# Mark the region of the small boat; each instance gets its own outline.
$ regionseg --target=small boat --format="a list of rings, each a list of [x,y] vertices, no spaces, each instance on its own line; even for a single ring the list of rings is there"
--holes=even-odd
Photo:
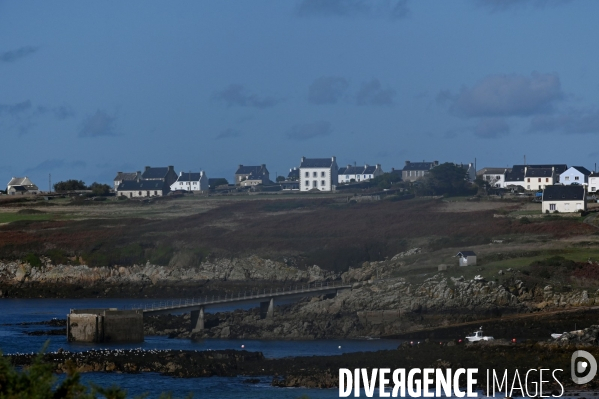
[[[470,336],[466,336],[466,339],[470,342],[487,341],[494,340],[494,337],[490,336],[484,336],[483,333],[482,327],[481,327]]]
[[[552,333],[551,336],[553,339],[558,339],[563,335],[567,333],[565,332],[563,333]]]

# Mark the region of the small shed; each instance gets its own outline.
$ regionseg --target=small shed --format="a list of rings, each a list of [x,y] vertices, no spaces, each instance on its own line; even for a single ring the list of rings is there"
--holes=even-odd
[[[459,266],[475,266],[476,264],[477,259],[476,254],[472,251],[461,251],[456,255],[459,259]]]

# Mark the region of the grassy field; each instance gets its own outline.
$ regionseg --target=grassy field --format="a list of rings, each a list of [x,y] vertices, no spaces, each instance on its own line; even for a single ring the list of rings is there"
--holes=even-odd
[[[364,203],[347,202],[346,195],[305,195],[188,196],[156,200],[149,202],[110,199],[104,202],[69,200],[0,202],[0,252],[0,258],[16,258],[32,252],[42,256],[49,247],[65,256],[81,256],[90,265],[125,265],[150,261],[158,263],[192,267],[202,260],[213,257],[240,257],[256,255],[302,267],[316,264],[326,269],[342,272],[365,261],[380,261],[412,247],[423,247],[423,253],[411,259],[401,273],[418,278],[432,274],[440,263],[452,264],[457,262],[453,256],[460,250],[472,249],[479,253],[483,270],[471,272],[492,277],[501,268],[524,268],[538,257],[549,255],[554,251],[565,251],[572,259],[584,261],[591,255],[599,258],[598,229],[582,222],[582,218],[544,217],[522,221],[514,218],[497,218],[493,215],[514,213],[527,214],[535,212],[538,204],[511,200],[467,201],[463,198],[445,200],[425,198],[393,202],[383,201]],[[574,240],[590,242],[587,249],[575,245]],[[504,239],[504,245],[489,245],[495,239]],[[497,252],[513,254],[504,258],[493,257]],[[521,256],[532,250],[536,251],[534,256]],[[460,270],[454,273],[472,273]],[[28,222],[24,230],[22,222]]]

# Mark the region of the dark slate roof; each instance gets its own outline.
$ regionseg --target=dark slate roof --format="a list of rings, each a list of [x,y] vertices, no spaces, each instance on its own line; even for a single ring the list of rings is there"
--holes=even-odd
[[[248,166],[240,165],[235,173],[236,175],[238,174],[247,175],[251,174],[258,175],[265,174],[266,172],[266,167],[262,173],[262,169],[263,167],[261,165],[257,166]]]
[[[411,162],[407,164],[406,164],[403,169],[404,171],[415,170],[430,170],[434,166],[434,162]]]
[[[472,251],[461,251],[456,255],[459,256],[467,257],[470,256],[476,256],[476,254]]]
[[[330,158],[304,158],[301,163],[300,168],[327,168],[332,166],[333,162],[334,161]]]
[[[530,167],[526,169],[526,172],[525,177],[551,177],[554,171],[550,168],[530,168]]]
[[[529,165],[513,165],[512,171],[514,172],[517,171],[523,174],[525,168],[547,168],[549,169],[554,168],[556,173],[559,174],[563,173],[564,171],[568,169],[567,165],[565,164],[531,164]]]
[[[179,176],[178,177],[177,181],[181,182],[192,181],[199,181],[201,178],[201,173],[187,173],[183,172],[183,174]]]
[[[588,176],[592,173],[589,170],[584,167],[580,166],[573,166],[571,167],[577,170],[581,173],[586,176]]]
[[[126,180],[118,185],[117,191],[136,191],[136,190],[140,191],[145,190],[162,190],[165,188],[165,184],[163,181],[155,180]]]
[[[137,176],[137,173],[133,172],[134,173],[123,172],[119,172],[113,180],[116,181],[130,180],[134,180]]]
[[[599,176],[599,172],[591,172],[589,175],[589,177],[597,177]]]
[[[481,175],[484,174],[494,174],[492,175],[502,174],[507,171],[508,172],[512,170],[509,168],[486,167],[478,171],[477,174]]]
[[[523,169],[521,170],[514,170],[510,171],[505,174],[505,180],[506,182],[513,181],[523,181],[524,179],[524,171]]]
[[[11,188],[15,191],[27,191],[27,190],[24,186],[20,185],[13,185]]]
[[[376,169],[376,165],[374,166],[355,166],[347,165],[349,166],[339,168],[338,172],[339,176],[343,174],[350,175],[373,174]]]
[[[165,178],[168,172],[168,167],[151,167],[143,172],[142,177],[142,179],[150,179]]]
[[[578,200],[582,200],[584,197],[585,190],[583,186],[571,185],[561,186],[563,185],[552,185],[545,188],[543,192],[543,201],[555,201]]]
[[[287,179],[299,179],[299,173],[300,173],[298,168],[294,168],[292,169],[291,169],[287,177],[289,178]]]

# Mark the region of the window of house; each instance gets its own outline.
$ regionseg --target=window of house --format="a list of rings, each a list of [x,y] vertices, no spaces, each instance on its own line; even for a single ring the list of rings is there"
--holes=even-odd
[[[568,203],[564,203],[565,210],[568,211],[569,209],[570,204]]]
[[[317,187],[317,182],[315,179],[313,182],[313,187]]]
[[[596,187],[591,187],[591,191],[594,192],[596,191]]]
[[[325,177],[325,173],[323,170],[321,173],[321,177]]]
[[[305,177],[309,177],[309,172],[305,172]]]
[[[306,187],[307,186],[309,186],[309,182],[310,183],[307,179],[305,182]]]
[[[541,178],[538,178],[538,182],[541,182]]]
[[[313,172],[313,177],[317,177],[317,172]]]
[[[531,190],[530,189],[530,185],[527,185],[527,189]]]
[[[141,196],[142,194],[141,190],[140,192],[139,190],[138,195]]]
[[[527,178],[527,182],[530,182],[530,178]]]
[[[574,180],[575,179],[577,182],[579,180],[579,176],[575,176]]]
[[[556,204],[550,204],[549,207],[550,205],[550,210],[554,211],[555,209],[556,211]]]
[[[546,178],[546,182],[549,182],[549,178]]]
[[[154,195],[157,195],[157,191],[154,191]]]
[[[321,186],[325,186],[326,185],[325,180],[321,180]]]
[[[565,176],[565,181],[569,181],[569,176]]]
[[[346,179],[349,180],[349,175],[346,175]]]
[[[496,179],[500,179],[502,177],[500,176],[496,176]]]

